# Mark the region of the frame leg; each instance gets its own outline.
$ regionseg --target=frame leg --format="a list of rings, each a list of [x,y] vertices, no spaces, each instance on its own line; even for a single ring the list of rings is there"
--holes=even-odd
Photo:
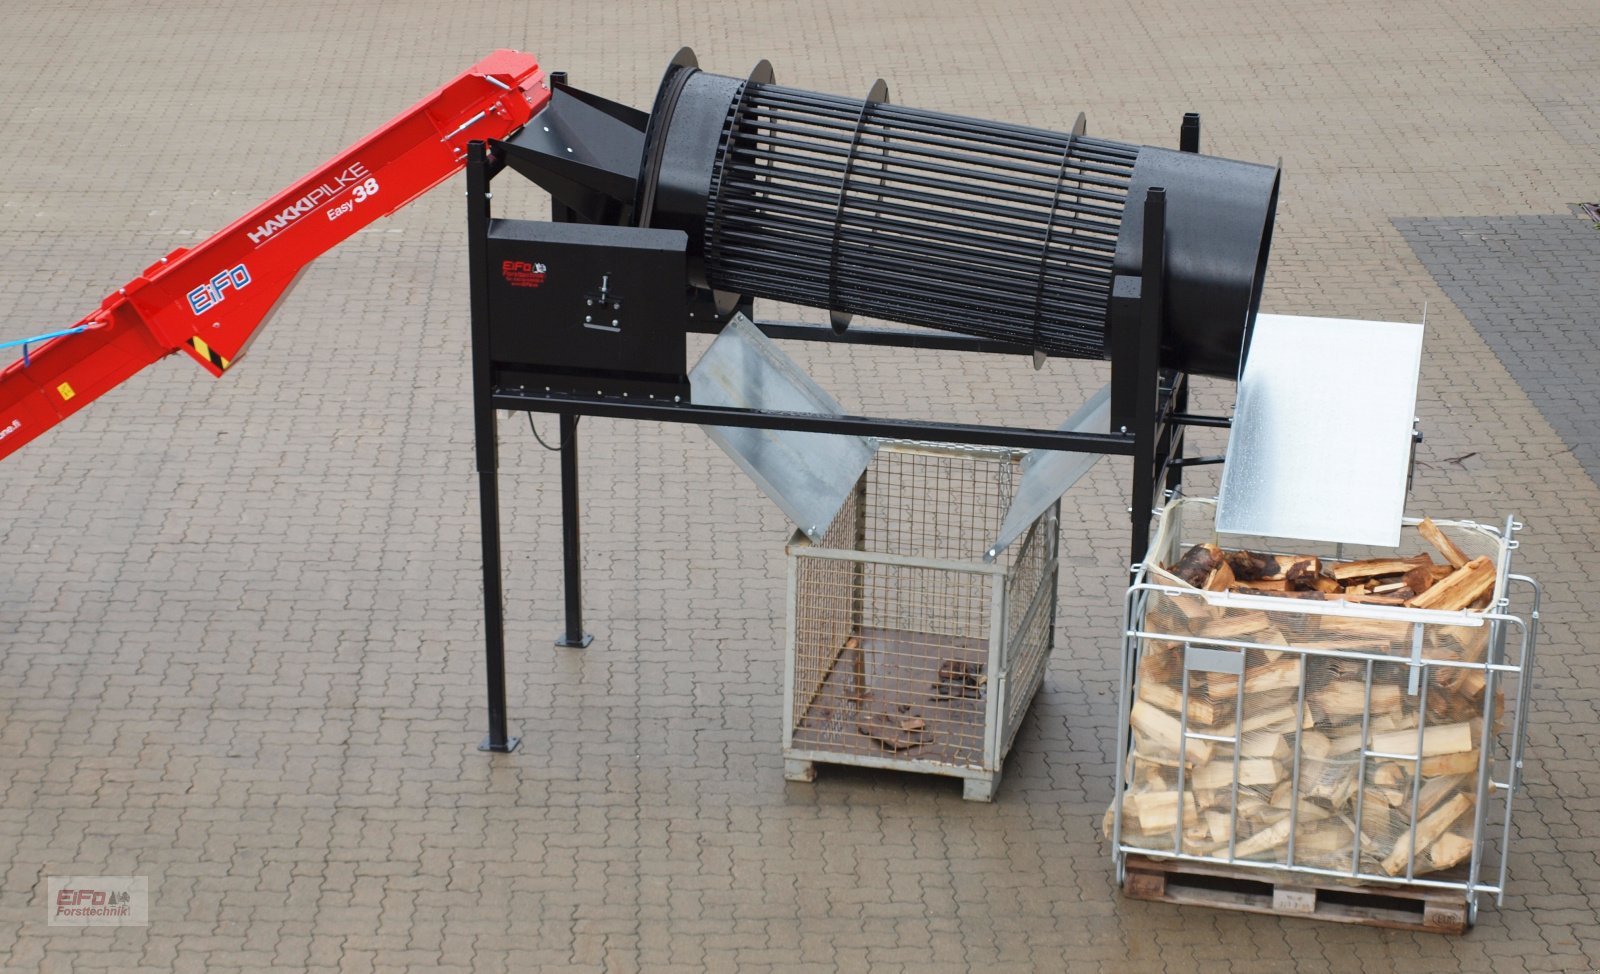
[[[488,713],[488,733],[479,746],[479,751],[511,752],[521,741],[509,735],[507,726],[504,609],[498,481],[498,422],[492,403],[492,378],[488,344],[487,229],[490,216],[488,159],[485,142],[469,142],[467,186],[472,309],[471,326],[474,387],[473,401],[476,465],[478,471],[485,621],[485,660]]]
[[[521,738],[509,736],[507,724],[503,583],[501,565],[498,483],[497,469],[480,469],[480,505],[483,558],[486,649],[486,676],[488,707],[488,734],[478,746],[479,751],[507,753],[517,749]]]
[[[569,413],[560,413],[560,457],[562,492],[563,564],[565,599],[565,627],[562,635],[554,641],[557,646],[572,648],[585,648],[591,644],[593,637],[584,631],[582,617],[581,556],[577,437],[578,415]]]

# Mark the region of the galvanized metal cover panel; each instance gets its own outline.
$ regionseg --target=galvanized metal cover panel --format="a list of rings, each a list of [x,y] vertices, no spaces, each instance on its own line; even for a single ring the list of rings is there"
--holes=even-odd
[[[996,538],[984,555],[985,562],[991,562],[1097,463],[1104,454],[1041,450],[1030,452],[1023,462],[1020,483]],[[1110,386],[1106,385],[1093,395],[1058,428],[1063,431],[1089,433],[1109,432]]]
[[[876,449],[875,443],[865,437],[766,429],[702,426],[703,430],[814,543],[820,543],[830,523],[843,506]],[[696,404],[842,416],[842,407],[742,314],[734,317],[690,372],[693,400]]]
[[[1305,540],[1392,546],[1398,544],[1405,499],[1423,334],[1419,324],[1260,314],[1241,380],[1219,497],[1216,526],[1219,533],[1259,535]]]

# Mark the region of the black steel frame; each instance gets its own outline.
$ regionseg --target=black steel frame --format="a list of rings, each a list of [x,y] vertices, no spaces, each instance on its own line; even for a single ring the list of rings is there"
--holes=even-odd
[[[467,181],[474,408],[484,584],[488,732],[478,749],[495,752],[514,751],[521,739],[509,735],[506,702],[504,604],[498,482],[497,409],[553,413],[560,417],[565,626],[555,645],[582,648],[592,641],[582,622],[578,425],[582,416],[916,439],[966,444],[1097,453],[1134,458],[1130,505],[1130,570],[1144,558],[1159,490],[1177,491],[1184,467],[1221,461],[1219,457],[1184,458],[1185,427],[1227,427],[1229,419],[1188,414],[1188,375],[1159,366],[1164,294],[1166,191],[1153,187],[1146,198],[1141,274],[1115,278],[1108,323],[1111,340],[1111,432],[1100,434],[876,417],[799,414],[612,396],[583,396],[495,386],[490,352],[488,231],[492,180],[503,166],[481,141],[468,144]],[[758,321],[756,326],[773,339],[1031,355],[1033,349],[989,339],[922,331],[851,329],[841,333],[828,326]],[[1198,116],[1185,116],[1181,148],[1198,152]]]

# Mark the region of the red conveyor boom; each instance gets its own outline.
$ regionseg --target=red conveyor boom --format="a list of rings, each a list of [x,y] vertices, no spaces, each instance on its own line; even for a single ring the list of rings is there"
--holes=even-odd
[[[533,55],[501,49],[194,249],[176,249],[105,299],[100,308],[77,324],[85,330],[47,340],[0,373],[0,460],[156,360],[180,349],[218,377],[233,366],[307,264],[378,218],[390,214],[448,177],[464,164],[468,140],[506,138],[548,102],[549,92]]]

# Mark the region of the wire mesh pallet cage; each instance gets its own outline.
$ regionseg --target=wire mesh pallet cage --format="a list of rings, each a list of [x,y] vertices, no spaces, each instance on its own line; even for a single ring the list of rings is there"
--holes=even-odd
[[[1232,868],[1232,875],[1270,874],[1296,887],[1437,893],[1459,908],[1462,929],[1474,922],[1480,895],[1503,898],[1531,684],[1541,592],[1533,579],[1510,572],[1519,524],[1508,518],[1501,529],[1464,520],[1437,524],[1458,560],[1484,558],[1493,566],[1493,585],[1478,607],[1454,611],[1199,590],[1162,571],[1197,543],[1265,556],[1315,557],[1331,578],[1341,564],[1429,564],[1434,550],[1415,519],[1406,519],[1396,549],[1230,537],[1218,543],[1212,501],[1179,497],[1162,511],[1155,541],[1126,598],[1117,791],[1106,819],[1121,882],[1128,888],[1128,860],[1166,870]]]
[[[810,781],[817,762],[913,771],[963,778],[966,799],[992,801],[1004,759],[1044,673],[1054,642],[1059,541],[1059,501],[1032,523],[1020,539],[989,564],[980,559],[995,538],[1018,485],[1021,452],[905,443],[884,443],[818,546],[798,532],[790,541],[783,739],[786,778]]]

